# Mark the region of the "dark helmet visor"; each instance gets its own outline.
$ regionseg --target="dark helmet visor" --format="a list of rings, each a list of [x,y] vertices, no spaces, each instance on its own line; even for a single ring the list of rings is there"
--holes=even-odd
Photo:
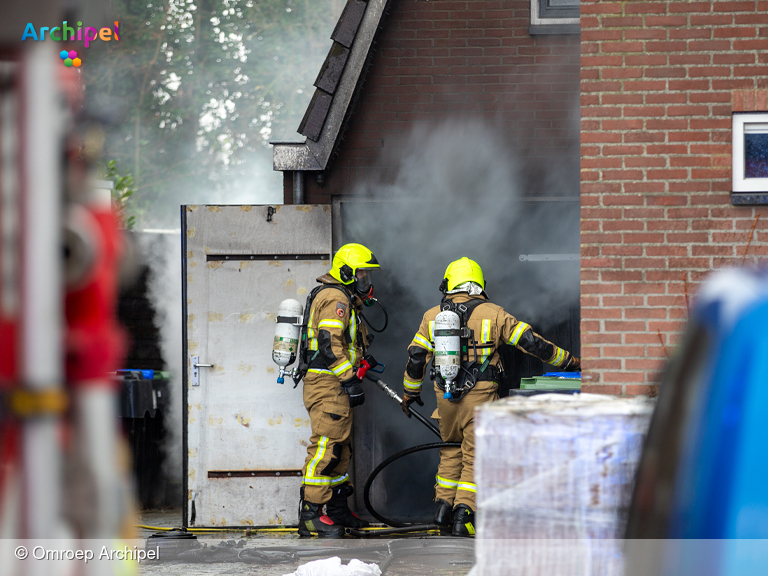
[[[356,275],[355,284],[355,288],[358,293],[361,294],[370,296],[369,292],[370,292],[373,286],[373,269],[358,269]]]

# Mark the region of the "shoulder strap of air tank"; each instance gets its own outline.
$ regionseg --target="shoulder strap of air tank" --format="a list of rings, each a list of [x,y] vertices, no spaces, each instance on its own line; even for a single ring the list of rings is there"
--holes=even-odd
[[[461,320],[462,326],[465,326],[475,308],[481,304],[485,303],[486,300],[479,298],[474,298],[464,303],[459,304],[447,297],[444,297],[441,302],[441,310],[450,310],[458,314]]]
[[[302,322],[302,332],[299,345],[299,373],[297,377],[294,377],[295,384],[294,389],[305,375],[311,361],[307,354],[308,350],[308,345],[307,330],[312,304],[318,293],[327,288],[335,288],[339,289],[338,286],[331,284],[320,284],[314,288],[307,297]],[[351,309],[352,307],[352,302],[351,298],[345,289],[341,288],[341,290],[346,296]]]
[[[487,302],[486,300],[479,298],[474,298],[464,304],[467,309],[465,313],[466,320],[469,320],[470,317],[475,308],[480,305]]]
[[[352,298],[344,288],[334,284],[320,284],[313,289],[309,294],[306,301],[302,326],[305,330],[308,324],[311,306],[318,293],[325,289],[334,288],[344,293],[345,296],[349,304],[350,308],[353,308]]]

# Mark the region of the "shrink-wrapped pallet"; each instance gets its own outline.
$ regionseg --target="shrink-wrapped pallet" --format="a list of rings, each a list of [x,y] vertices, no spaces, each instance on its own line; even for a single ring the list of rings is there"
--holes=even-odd
[[[512,575],[540,576],[601,575],[619,576],[622,572],[622,554],[621,545],[634,478],[654,404],[646,398],[626,398],[589,394],[573,395],[546,394],[532,397],[510,397],[478,408],[475,418],[476,449],[475,472],[477,487],[477,570],[481,576]]]

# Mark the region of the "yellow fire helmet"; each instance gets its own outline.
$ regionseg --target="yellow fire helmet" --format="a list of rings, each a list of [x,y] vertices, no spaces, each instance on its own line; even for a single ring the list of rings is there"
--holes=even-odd
[[[466,257],[462,258],[451,263],[447,267],[441,288],[447,291],[451,291],[459,285],[470,281],[475,282],[485,290],[485,282],[482,269],[476,262]]]
[[[328,274],[343,284],[348,285],[355,281],[358,270],[363,269],[370,269],[381,268],[373,253],[366,247],[360,244],[353,243],[343,245],[335,254],[332,263],[332,267]]]

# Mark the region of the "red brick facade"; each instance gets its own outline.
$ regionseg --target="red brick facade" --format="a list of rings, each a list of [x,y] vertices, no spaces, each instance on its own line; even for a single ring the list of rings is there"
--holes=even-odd
[[[483,118],[508,128],[509,137],[529,166],[534,166],[554,150],[571,148],[575,155],[578,143],[579,36],[531,36],[528,31],[530,21],[529,0],[392,0],[376,45],[372,65],[342,144],[325,175],[325,186],[317,186],[313,172],[306,176],[306,202],[311,203],[328,203],[334,195],[352,193],[355,182],[370,175],[387,146],[396,146],[400,137],[410,133],[415,123],[434,123],[464,116]],[[291,203],[291,173],[286,173],[284,188],[286,202]],[[535,192],[535,168],[527,187],[530,194]]]
[[[653,1],[619,2],[581,0],[581,258],[581,333],[585,375],[598,391],[631,394],[645,392],[657,379],[658,370],[682,331],[688,313],[687,302],[695,294],[697,285],[708,272],[721,266],[742,264],[756,216],[760,216],[745,261],[749,265],[768,255],[768,207],[731,206],[731,111],[768,110],[768,1]]]

